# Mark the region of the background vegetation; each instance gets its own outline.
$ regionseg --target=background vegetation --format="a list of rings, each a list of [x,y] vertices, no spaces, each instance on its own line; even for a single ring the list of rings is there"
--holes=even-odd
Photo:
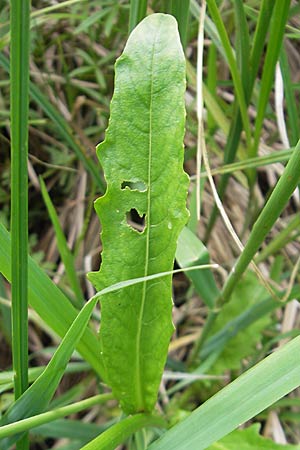
[[[223,219],[216,205],[217,200],[208,181],[209,167],[202,167],[200,182],[197,176],[197,149],[199,109],[197,114],[197,44],[201,3],[196,1],[156,1],[74,0],[46,2],[32,1],[30,29],[30,83],[28,168],[29,176],[29,252],[32,258],[29,263],[29,381],[35,380],[50,359],[79,310],[95,292],[85,276],[88,271],[97,270],[101,261],[100,225],[93,208],[93,201],[105,191],[105,180],[95,154],[95,145],[104,139],[114,82],[114,62],[122,51],[130,29],[147,13],[170,12],[177,17],[187,60],[185,168],[191,179],[188,201],[190,220],[178,246],[175,268],[210,262],[221,265],[218,271],[180,273],[174,276],[174,322],[176,326],[160,391],[157,408],[172,425],[186,417],[212,395],[287,341],[299,335],[299,191],[293,189],[299,181],[299,155],[283,180],[284,187],[265,211],[262,227],[254,225],[290,158],[299,138],[299,36],[300,8],[298,2],[282,0],[208,1],[203,52],[204,133],[212,179],[217,186],[223,209]],[[120,420],[121,412],[116,401],[108,394],[87,404],[88,409],[78,408],[30,431],[30,449],[58,448],[77,449]],[[261,412],[254,420],[260,427],[261,437],[256,425],[223,438],[224,448],[300,448],[299,420],[300,408],[299,391],[295,390],[272,407]],[[0,222],[9,230],[10,225],[11,171],[9,110],[11,81],[9,76],[10,6],[8,1],[0,1],[0,162]],[[92,354],[95,335],[86,331],[79,353],[75,352],[49,408],[61,407],[108,391],[97,375],[98,357]],[[12,364],[12,353],[16,340],[11,331],[10,274],[9,237],[1,227],[0,271],[5,275],[0,279],[1,412],[14,403]],[[154,423],[151,429],[136,431],[120,448],[143,449],[162,432]],[[238,267],[244,275],[241,281],[231,270],[245,245]],[[197,193],[199,185],[201,194],[201,220],[197,220]],[[91,327],[98,329],[100,313],[94,310]],[[35,263],[54,281],[56,290]],[[245,270],[252,259],[257,267]],[[229,221],[235,230],[240,242],[234,236]],[[299,359],[296,345],[293,355]],[[25,439],[19,448],[27,448]],[[295,184],[288,185],[291,175]]]

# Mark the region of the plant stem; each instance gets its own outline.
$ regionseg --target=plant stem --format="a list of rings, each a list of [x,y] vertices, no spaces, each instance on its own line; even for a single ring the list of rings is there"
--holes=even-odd
[[[21,420],[17,422],[2,426],[0,430],[0,439],[11,436],[18,433],[23,432],[50,422],[81,411],[90,408],[95,405],[99,405],[104,403],[114,398],[112,394],[101,394],[96,396],[59,408],[31,417]]]
[[[251,233],[243,251],[240,255],[226,281],[219,297],[217,300],[215,308],[209,312],[209,315],[199,340],[195,344],[191,357],[191,361],[197,358],[202,347],[214,323],[223,304],[228,302],[234,289],[249,265],[268,233],[271,229],[283,210],[296,187],[299,182],[300,176],[299,168],[300,164],[300,140],[293,152],[291,157],[283,173],[266,204],[254,225]]]
[[[287,165],[283,174],[274,189],[269,199],[254,225],[252,231],[246,244],[244,250],[241,254],[227,279],[219,299],[219,305],[225,303],[229,300],[233,290],[258,250],[270,230],[281,213],[296,187],[300,178],[299,166],[300,168],[300,141],[299,141]]]

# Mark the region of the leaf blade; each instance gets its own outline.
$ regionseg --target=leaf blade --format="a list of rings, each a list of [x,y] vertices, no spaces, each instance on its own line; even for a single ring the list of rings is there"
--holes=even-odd
[[[105,140],[98,148],[98,156],[104,168],[107,182],[107,193],[96,202],[96,209],[102,224],[102,266],[100,272],[89,274],[98,291],[121,280],[142,277],[172,269],[178,235],[187,218],[185,203],[187,188],[187,175],[182,171],[183,157],[185,63],[175,19],[164,14],[156,14],[146,18],[132,33],[122,55],[116,65],[115,91],[111,106],[111,117]],[[108,294],[102,300],[102,317],[100,337],[108,378],[114,393],[127,413],[151,411],[154,406],[173,328],[171,320],[171,276],[158,280],[148,280],[138,285],[128,287],[121,293]],[[139,232],[127,223],[127,215],[134,210],[140,217],[145,216],[145,226],[143,232]]]

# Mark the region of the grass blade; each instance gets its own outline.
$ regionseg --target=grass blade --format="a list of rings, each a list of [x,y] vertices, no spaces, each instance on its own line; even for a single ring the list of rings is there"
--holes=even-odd
[[[8,425],[1,426],[0,431],[0,439],[6,438],[15,434],[23,432],[50,422],[69,415],[74,414],[83,410],[91,407],[95,405],[99,405],[109,400],[113,399],[112,394],[101,394],[95,396],[88,399],[82,400],[78,402],[40,414],[12,423]]]
[[[269,96],[272,86],[275,71],[275,67],[279,56],[280,49],[282,44],[284,32],[290,5],[290,0],[277,0],[274,7],[270,27],[270,31],[269,42],[265,59],[261,83],[260,94],[257,109],[257,114],[255,122],[254,141],[253,147],[250,150],[249,156],[252,157],[256,156],[259,140]]]
[[[251,74],[249,86],[246,92],[246,101],[248,106],[250,100],[255,80],[258,70],[265,42],[266,35],[268,31],[274,4],[274,0],[262,0],[258,20],[255,31],[250,58],[250,64]],[[233,162],[237,151],[240,139],[240,135],[242,130],[242,122],[239,110],[237,110],[234,116],[224,151],[224,164],[229,164]],[[217,206],[215,205],[212,212],[207,228],[204,241],[207,242],[219,213]],[[218,187],[218,193],[221,200],[223,199],[229,179],[228,174],[221,177]]]
[[[171,3],[170,13],[175,17],[178,23],[178,27],[182,45],[184,50],[187,44],[188,30],[189,14],[189,10],[190,0],[172,0]]]
[[[279,399],[299,386],[300,372],[300,360],[294,356],[299,353],[300,337],[296,338],[282,348],[266,358],[227,386],[197,409],[185,420],[181,422],[163,435],[160,439],[149,446],[149,450],[188,450],[192,449],[203,450],[216,441],[235,429],[241,424],[253,417]]]
[[[253,89],[254,82],[258,72],[259,67],[261,60],[261,56],[264,48],[266,36],[268,31],[271,18],[273,10],[275,4],[274,0],[262,0],[261,4],[257,23],[253,40],[251,52],[250,56],[251,78],[251,85]]]
[[[28,387],[28,268],[27,264],[28,258],[28,177],[27,169],[28,145],[29,75],[29,40],[30,2],[26,0],[22,2],[15,0],[11,0],[11,62],[10,66],[11,82],[11,195],[11,221],[12,243],[11,265],[12,281],[12,343],[13,367],[15,372],[14,385],[14,394],[16,401]],[[28,449],[28,440],[26,435],[17,445],[17,449]]]
[[[76,273],[74,262],[74,257],[68,246],[67,241],[64,234],[62,229],[56,212],[49,195],[45,184],[42,178],[40,176],[40,182],[42,195],[48,211],[52,224],[54,228],[57,241],[57,245],[59,250],[60,255],[64,264],[65,270],[72,288],[75,295],[75,305],[79,308],[81,308],[83,304],[83,298],[81,288],[78,277]]]
[[[242,0],[236,0],[234,3],[235,18],[236,30],[236,35],[235,39],[236,45],[237,61],[241,76],[244,92],[247,93],[249,89],[249,58],[250,48],[248,26],[246,18],[243,4]]]
[[[208,0],[207,5],[211,16],[216,26],[225,51],[227,60],[231,73],[238,101],[242,119],[246,135],[247,141],[248,146],[250,147],[251,137],[251,131],[249,119],[247,111],[247,107],[244,90],[238,68],[233,53],[230,43],[229,38],[227,33],[218,8],[216,4],[215,0]]]
[[[299,123],[298,112],[293,88],[289,66],[287,55],[284,46],[282,46],[280,54],[280,66],[284,83],[284,88],[286,101],[286,105],[288,114],[288,120],[290,127],[290,145],[295,145],[296,144],[300,134],[299,131]]]
[[[138,23],[146,16],[147,6],[147,0],[130,0],[130,6],[129,27],[129,34],[133,30]]]

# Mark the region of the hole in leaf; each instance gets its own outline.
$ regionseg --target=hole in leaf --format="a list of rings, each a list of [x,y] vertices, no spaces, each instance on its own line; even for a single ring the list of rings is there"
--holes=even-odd
[[[145,183],[139,180],[135,181],[123,181],[121,184],[121,189],[124,190],[125,188],[129,188],[131,190],[136,190],[142,192],[147,190],[147,187]]]
[[[132,209],[126,213],[126,216],[127,224],[132,228],[138,232],[141,233],[144,231],[145,227],[145,219],[146,215],[144,213],[141,217],[137,210],[133,208],[134,209]]]

